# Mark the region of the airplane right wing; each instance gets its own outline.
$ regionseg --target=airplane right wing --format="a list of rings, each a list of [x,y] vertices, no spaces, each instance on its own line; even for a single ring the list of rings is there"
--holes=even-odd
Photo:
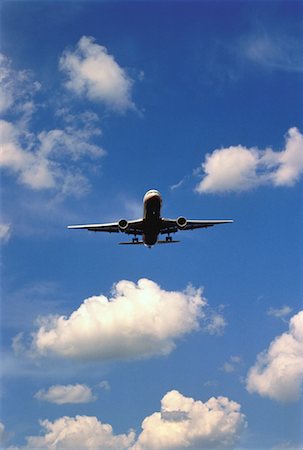
[[[143,220],[141,219],[129,221],[122,219],[118,222],[111,223],[95,224],[74,225],[70,225],[66,228],[71,229],[85,229],[89,231],[98,232],[103,232],[116,233],[123,232],[127,234],[142,235],[143,225]]]
[[[229,223],[233,223],[233,220],[188,220],[183,217],[180,217],[176,219],[167,219],[163,218],[162,220],[160,232],[161,234],[172,233],[176,232],[180,230],[192,230],[194,229],[210,227],[215,225]]]

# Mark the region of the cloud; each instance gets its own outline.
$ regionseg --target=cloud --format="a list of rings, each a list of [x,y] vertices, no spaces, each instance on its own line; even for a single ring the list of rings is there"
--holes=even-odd
[[[131,431],[127,434],[114,435],[112,426],[108,424],[104,424],[95,417],[91,416],[82,416],[78,415],[75,417],[69,417],[65,416],[54,421],[45,420],[39,421],[44,430],[44,435],[27,437],[27,445],[22,447],[14,447],[14,450],[22,449],[27,450],[37,449],[42,450],[53,449],[51,450],[68,449],[95,450],[97,449],[104,450],[124,450],[130,447],[134,441],[135,437],[135,433]]]
[[[225,448],[231,446],[236,442],[245,423],[245,416],[241,413],[239,404],[225,397],[211,398],[206,403],[184,396],[176,390],[167,393],[161,400],[161,411],[153,414],[145,418],[142,424],[142,431],[132,449],[135,450],[186,449],[198,449]]]
[[[5,169],[17,175],[19,182],[34,190],[51,189],[67,194],[80,195],[87,192],[89,188],[89,181],[79,168],[79,160],[94,159],[102,157],[105,153],[102,148],[90,142],[93,137],[100,134],[100,131],[89,123],[83,128],[76,128],[72,126],[68,126],[63,129],[56,129],[41,132],[37,136],[6,120],[0,120],[0,126],[2,141],[2,148],[0,154],[0,167]]]
[[[294,444],[293,442],[289,441],[285,441],[271,447],[271,450],[303,450],[303,444]]]
[[[0,242],[6,242],[9,240],[11,233],[11,228],[9,224],[4,223],[0,223]]]
[[[240,405],[225,397],[211,398],[205,403],[184,396],[176,390],[172,390],[161,399],[161,410],[145,418],[142,423],[142,431],[136,439],[135,432],[131,430],[126,434],[115,435],[111,425],[104,424],[95,417],[85,416],[68,417],[64,416],[52,422],[48,420],[43,420],[39,422],[45,431],[38,436],[30,436],[26,438],[27,444],[22,447],[10,447],[10,450],[30,450],[34,448],[41,450],[51,449],[55,450],[73,448],[84,450],[126,450],[136,450],[193,449],[230,448],[238,439],[242,430],[246,425],[245,416],[240,411]]]
[[[38,153],[34,153],[23,149],[21,145],[22,136],[20,130],[10,122],[1,119],[0,123],[0,127],[2,138],[2,147],[0,155],[0,166],[8,169],[19,174],[20,181],[34,189],[49,188],[55,187],[55,179],[54,175],[55,169],[51,165],[49,160]]]
[[[107,380],[102,380],[99,384],[98,382],[98,387],[100,387],[100,388],[105,390],[108,391],[111,389],[110,384]]]
[[[178,182],[170,186],[169,187],[171,191],[173,191],[179,189],[184,183],[188,177],[189,176],[186,176],[184,177]]]
[[[204,330],[210,334],[213,335],[217,334],[218,335],[222,335],[227,325],[227,323],[225,319],[222,314],[218,313],[211,309],[209,309],[209,313],[207,318],[205,319],[205,323]]]
[[[207,306],[207,302],[202,296],[202,290],[189,287],[183,292],[166,291],[154,282],[147,279],[140,279],[137,284],[133,282],[124,280],[120,281],[114,286],[111,299],[103,295],[90,297],[83,302],[80,307],[68,317],[62,316],[51,316],[39,318],[39,330],[33,334],[32,351],[39,356],[51,354],[67,358],[75,358],[91,360],[129,359],[150,357],[154,355],[167,355],[175,348],[175,340],[194,330],[199,329],[199,319],[206,319],[203,307]]]
[[[4,443],[6,435],[5,428],[4,424],[1,421],[0,424],[0,444]]]
[[[268,309],[267,314],[267,315],[283,319],[287,316],[292,312],[292,308],[286,305],[285,305],[280,308],[274,308],[272,307]]]
[[[257,360],[253,367],[249,370],[246,381],[247,390],[251,393],[255,392],[262,396],[271,398],[275,400],[286,402],[296,401],[300,398],[303,379],[303,311],[301,311],[290,319],[289,331],[277,337],[271,343],[268,349],[258,355]]]
[[[229,361],[225,362],[222,367],[222,370],[227,373],[231,373],[236,371],[238,366],[241,362],[241,357],[236,355],[230,357]]]
[[[40,390],[35,394],[35,398],[39,400],[43,400],[60,405],[68,403],[74,403],[72,404],[81,403],[87,403],[95,401],[96,397],[92,393],[91,389],[87,386],[82,384],[76,384],[74,385],[56,385],[52,386],[47,390]]]
[[[97,115],[89,111],[79,112],[76,117],[70,113],[68,108],[59,108],[54,114],[64,122],[64,127],[38,131],[32,131],[34,115],[38,108],[34,100],[34,96],[41,88],[40,83],[34,81],[33,75],[30,71],[14,70],[10,59],[0,53],[0,66],[1,70],[0,81],[2,92],[0,107],[3,113],[9,113],[15,120],[0,120],[1,139],[2,143],[0,153],[0,167],[16,176],[20,183],[34,190],[49,190],[66,195],[82,196],[90,189],[90,183],[82,168],[96,168],[95,161],[105,155],[103,148],[93,142],[101,135]],[[44,104],[44,108],[50,104]],[[90,164],[93,159],[94,165]]]
[[[283,186],[292,186],[301,178],[303,171],[303,136],[297,128],[293,127],[288,130],[285,140],[285,149],[279,152],[269,148],[265,150],[260,150],[256,148],[247,148],[240,145],[214,150],[212,154],[207,154],[204,163],[202,164],[203,174],[203,178],[196,187],[196,191],[200,193],[208,193],[246,191],[262,185]]]
[[[269,34],[263,31],[258,31],[242,38],[237,48],[241,56],[245,57],[250,61],[264,68],[272,70],[277,70],[289,72],[303,72],[302,54],[303,48],[302,41],[289,35],[281,34],[281,30],[279,30],[279,34]]]
[[[13,109],[17,112],[22,112],[27,114],[35,109],[32,100],[33,95],[40,90],[41,86],[39,82],[33,80],[33,76],[31,72],[27,70],[13,70],[11,60],[0,52],[0,113],[5,114]]]
[[[113,56],[109,54],[106,48],[96,43],[94,38],[83,36],[79,41],[74,51],[66,50],[61,57],[59,63],[60,68],[67,76],[66,87],[78,95],[87,97],[90,100],[103,103],[111,109],[121,112],[136,108],[131,98],[131,92],[133,81],[115,60]]]

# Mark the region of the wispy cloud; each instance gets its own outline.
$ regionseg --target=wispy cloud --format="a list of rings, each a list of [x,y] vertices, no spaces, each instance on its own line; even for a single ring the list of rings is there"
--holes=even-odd
[[[222,370],[227,373],[231,373],[235,372],[238,368],[238,367],[241,362],[242,361],[240,356],[234,355],[235,356],[231,356],[228,361],[224,363],[221,369]]]
[[[101,147],[91,142],[92,138],[100,134],[99,129],[92,126],[86,126],[82,128],[76,128],[69,126],[63,129],[55,129],[48,131],[43,131],[36,135],[31,133],[8,121],[2,120],[0,124],[2,139],[2,147],[0,155],[0,166],[17,175],[19,182],[34,190],[48,190],[59,191],[66,195],[73,195],[80,196],[86,193],[90,186],[89,180],[79,167],[79,161],[87,159],[97,159],[104,156],[105,152]]]
[[[293,309],[289,306],[287,305],[285,305],[280,308],[274,308],[272,307],[268,309],[267,314],[267,315],[272,316],[278,318],[284,319],[288,316],[289,316]]]
[[[205,161],[202,164],[202,170],[203,178],[196,187],[197,193],[217,193],[243,191],[247,191],[262,185],[270,185],[275,187],[282,186],[293,186],[302,177],[303,171],[303,136],[298,129],[294,127],[288,130],[285,140],[285,148],[281,151],[273,151],[270,147],[262,151],[257,148],[247,148],[241,145],[226,148],[216,149],[211,153],[206,155]]]
[[[62,127],[41,130],[37,131],[34,121],[38,106],[34,99],[38,90],[42,89],[41,84],[34,80],[33,73],[26,71],[17,71],[12,68],[12,62],[6,57],[1,55],[0,62],[3,67],[1,82],[1,86],[4,93],[2,108],[3,112],[9,113],[9,120],[0,120],[2,144],[0,154],[0,166],[9,173],[15,175],[20,183],[34,190],[48,190],[65,195],[81,196],[89,190],[90,183],[86,173],[90,167],[96,167],[89,162],[96,161],[105,155],[105,150],[94,140],[99,140],[101,133],[96,114],[87,111],[81,112],[76,116],[71,114],[66,108],[60,108],[54,113],[58,118],[61,114]]]
[[[102,380],[99,384],[98,382],[98,387],[105,390],[105,391],[109,391],[111,388],[110,383],[106,380]]]
[[[33,101],[33,97],[41,88],[41,84],[35,80],[32,72],[28,70],[15,70],[12,66],[12,61],[6,56],[0,53],[0,113],[3,114],[7,113],[12,110],[15,112],[22,113],[28,115],[32,113],[35,109]]]
[[[178,182],[177,183],[170,186],[170,190],[173,191],[179,189],[184,183],[188,177],[189,176],[186,176],[184,177]]]
[[[261,67],[271,70],[275,70],[291,72],[303,72],[303,63],[302,58],[303,48],[302,39],[298,36],[282,33],[268,32],[264,30],[259,30],[242,37],[236,48],[240,56]]]
[[[11,233],[11,228],[10,224],[2,223],[0,223],[0,242],[6,242],[10,239]]]

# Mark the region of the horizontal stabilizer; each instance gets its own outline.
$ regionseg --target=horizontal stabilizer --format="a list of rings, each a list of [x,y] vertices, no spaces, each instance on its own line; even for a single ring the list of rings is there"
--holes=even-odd
[[[127,242],[120,242],[119,245],[140,245],[144,244],[143,241],[131,241]]]
[[[178,243],[181,241],[177,240],[158,240],[157,243],[160,244],[167,244],[174,243]]]

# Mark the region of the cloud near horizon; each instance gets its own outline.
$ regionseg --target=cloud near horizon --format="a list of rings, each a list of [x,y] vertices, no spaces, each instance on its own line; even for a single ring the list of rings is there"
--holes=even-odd
[[[302,310],[290,319],[289,326],[289,331],[275,338],[270,344],[268,349],[258,355],[256,363],[249,370],[246,381],[246,388],[251,393],[255,392],[264,397],[268,397],[275,400],[285,402],[290,402],[298,400],[302,394],[303,376],[303,311]]]
[[[127,74],[125,70],[118,64],[113,56],[109,54],[107,48],[96,43],[94,37],[82,36],[76,46],[75,50],[65,50],[60,58],[59,65],[60,70],[67,75],[66,88],[80,96],[86,97],[90,100],[96,102],[101,102],[111,109],[120,112],[124,112],[129,109],[136,109],[131,97],[131,92],[133,81]]]
[[[74,417],[64,416],[52,422],[48,420],[40,420],[40,425],[44,430],[44,434],[39,436],[30,436],[26,438],[27,444],[21,447],[9,447],[8,450],[33,450],[31,449],[48,450],[72,449],[91,450],[101,449],[106,450],[124,450],[131,447],[135,439],[135,433],[131,429],[128,434],[122,434],[114,435],[112,425],[103,423],[93,416],[84,416],[78,415]]]
[[[203,178],[196,187],[197,193],[219,193],[228,192],[247,191],[262,185],[270,185],[275,187],[282,186],[293,186],[301,177],[303,173],[303,136],[297,128],[293,127],[288,130],[285,139],[285,148],[281,151],[274,151],[270,148],[263,150],[256,148],[247,148],[241,145],[218,149],[206,155],[205,160],[202,165]]]
[[[78,415],[74,417],[65,416],[53,421],[41,420],[40,424],[45,431],[38,436],[30,436],[26,438],[27,444],[21,447],[9,447],[8,450],[29,450],[36,448],[43,450],[57,450],[67,448],[86,450],[166,450],[229,448],[235,444],[246,425],[245,415],[240,412],[242,406],[226,397],[212,397],[204,403],[198,400],[184,396],[176,390],[172,390],[161,399],[161,411],[154,413],[143,420],[141,433],[137,436],[133,429],[124,434],[115,435],[111,425],[102,423],[97,417]]]

